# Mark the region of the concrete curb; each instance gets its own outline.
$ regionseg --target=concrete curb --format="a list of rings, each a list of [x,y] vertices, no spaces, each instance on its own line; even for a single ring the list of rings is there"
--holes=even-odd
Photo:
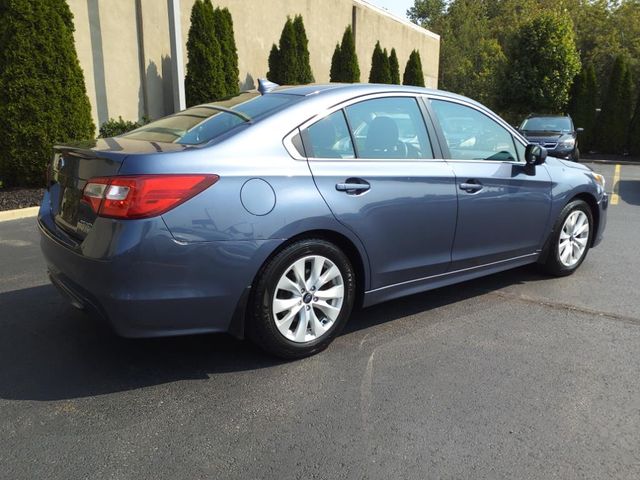
[[[0,212],[0,222],[2,222],[21,219],[33,217],[37,216],[40,207],[36,206],[37,207],[31,207],[19,209],[4,211]]]

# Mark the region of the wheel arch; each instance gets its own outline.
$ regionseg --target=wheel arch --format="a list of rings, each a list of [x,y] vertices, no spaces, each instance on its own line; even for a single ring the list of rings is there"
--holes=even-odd
[[[594,222],[593,229],[594,232],[598,231],[600,219],[600,212],[596,198],[591,194],[587,192],[579,192],[568,198],[568,200],[562,204],[562,208],[559,209],[560,213],[567,205],[576,200],[582,200],[589,206],[592,216]],[[550,248],[550,241],[555,231],[555,226],[557,221],[557,217],[553,222],[552,227],[546,239],[537,263],[543,263],[546,261]],[[589,247],[592,248],[596,237],[595,233],[592,237]]]
[[[308,239],[318,239],[327,241],[339,247],[347,256],[351,262],[356,276],[356,295],[354,307],[358,309],[362,306],[366,289],[368,284],[369,272],[368,259],[362,247],[358,246],[355,241],[344,234],[335,230],[325,229],[317,229],[302,232],[285,240],[267,256],[253,278],[250,286],[246,288],[237,306],[228,330],[230,334],[238,338],[245,338],[245,332],[247,309],[255,283],[269,261],[275,256],[290,245],[298,241]]]
[[[593,233],[589,247],[593,247],[594,242],[596,237],[595,233],[599,231],[600,215],[600,211],[598,207],[598,203],[596,199],[592,194],[586,192],[582,192],[575,195],[567,202],[566,202],[565,206],[573,201],[578,200],[583,200],[589,207],[591,211],[593,220],[594,222],[593,229],[594,235]]]

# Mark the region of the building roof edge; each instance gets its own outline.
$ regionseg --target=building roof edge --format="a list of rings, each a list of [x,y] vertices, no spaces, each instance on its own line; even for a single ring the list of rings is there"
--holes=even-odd
[[[406,19],[397,16],[385,9],[375,5],[365,0],[352,0],[352,3],[357,4],[364,7],[377,13],[388,17],[400,23],[435,39],[440,40],[440,35],[437,34],[414,23]]]

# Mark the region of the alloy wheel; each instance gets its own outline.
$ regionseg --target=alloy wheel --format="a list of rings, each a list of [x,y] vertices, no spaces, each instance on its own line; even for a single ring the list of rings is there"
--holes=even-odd
[[[558,250],[560,262],[567,267],[572,267],[579,262],[587,248],[589,237],[590,226],[588,217],[582,210],[573,210],[567,217],[560,233],[559,239]]]
[[[289,340],[298,343],[304,343],[316,340],[328,332],[339,317],[344,300],[344,281],[340,269],[328,258],[318,255],[310,255],[297,260],[287,268],[277,283],[273,297],[272,308],[273,321],[281,334]]]

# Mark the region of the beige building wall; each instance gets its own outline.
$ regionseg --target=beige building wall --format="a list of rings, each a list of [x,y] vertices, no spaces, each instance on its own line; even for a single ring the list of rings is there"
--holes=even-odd
[[[121,116],[129,121],[144,117],[157,118],[174,112],[168,0],[68,0],[75,17],[75,38],[80,62],[83,69],[95,120],[98,125],[110,118]],[[316,83],[328,82],[332,54],[347,25],[354,26],[362,83],[368,80],[374,45],[379,39],[383,48],[396,48],[402,74],[411,50],[417,49],[421,55],[426,86],[436,88],[437,84],[440,40],[438,36],[360,0],[213,0],[214,6],[228,7],[233,17],[235,36],[238,51],[241,89],[255,88],[257,79],[265,77],[268,70],[268,56],[273,43],[277,43],[287,17],[302,14],[309,40],[310,60]],[[181,0],[180,7],[185,72],[187,60],[186,44],[190,23],[190,11],[195,0]]]

